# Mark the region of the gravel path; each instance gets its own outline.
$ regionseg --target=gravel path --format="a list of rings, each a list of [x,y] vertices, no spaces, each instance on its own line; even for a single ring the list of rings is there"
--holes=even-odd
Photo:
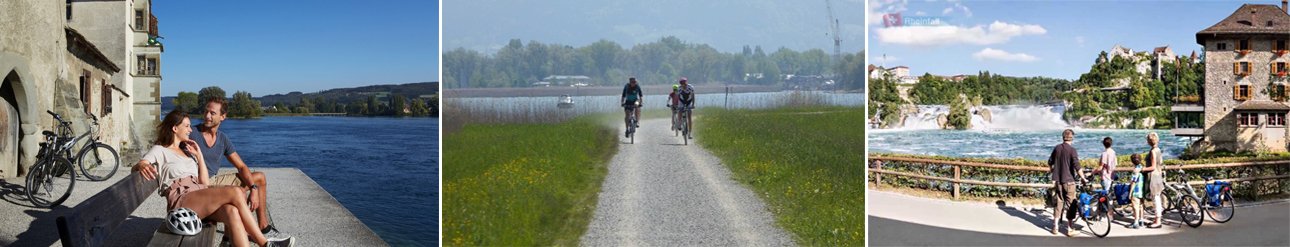
[[[588,246],[785,246],[794,244],[791,236],[775,225],[774,219],[762,201],[751,191],[730,178],[730,171],[715,157],[692,142],[687,146],[669,130],[669,119],[644,120],[637,132],[635,144],[628,144],[619,131],[621,144],[609,167],[609,174],[603,183],[594,217],[587,232],[581,238],[581,245]]]

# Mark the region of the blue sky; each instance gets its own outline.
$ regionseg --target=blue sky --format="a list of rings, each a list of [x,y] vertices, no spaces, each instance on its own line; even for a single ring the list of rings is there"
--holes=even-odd
[[[231,95],[235,91],[247,91],[256,96],[294,91],[311,92],[341,87],[438,81],[439,68],[438,35],[438,1],[392,0],[369,1],[331,0],[303,1],[230,1],[154,1],[153,10],[158,19],[160,34],[166,49],[162,57],[163,96],[174,96],[180,91],[195,91],[210,85],[219,86]]]
[[[1202,48],[1195,43],[1195,33],[1216,23],[1229,15],[1244,3],[1281,5],[1279,0],[1235,1],[1066,1],[1047,2],[1027,1],[938,1],[916,0],[902,1],[870,0],[867,12],[872,13],[866,23],[868,28],[868,63],[890,67],[901,65],[909,66],[912,74],[921,75],[927,73],[942,75],[973,74],[981,70],[1011,76],[1039,76],[1074,79],[1087,72],[1100,51],[1107,51],[1118,43],[1137,52],[1168,44],[1177,55],[1187,55]],[[942,17],[948,25],[935,28],[885,28],[880,14],[898,12],[907,17],[915,16]],[[888,57],[884,64],[883,54]]]

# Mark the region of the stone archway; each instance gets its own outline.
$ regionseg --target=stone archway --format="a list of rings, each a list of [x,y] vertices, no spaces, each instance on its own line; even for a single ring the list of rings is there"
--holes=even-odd
[[[17,101],[13,96],[13,89],[8,86],[16,83],[9,83],[10,80],[17,81],[18,77],[17,72],[9,72],[0,83],[0,178],[11,177],[18,176],[18,137],[20,133],[18,128],[21,123],[18,119],[18,112]]]
[[[17,177],[26,171],[19,171],[18,158],[19,153],[18,151],[20,135],[19,129],[20,125],[17,108],[14,106],[16,101],[12,96],[11,86],[20,82],[21,78],[16,71],[11,71],[3,77],[2,85],[0,83],[0,94],[5,94],[0,101],[0,178]]]
[[[33,83],[28,60],[24,57],[8,53],[0,52],[0,76],[0,122],[0,165],[0,178],[10,178],[25,175],[26,168],[35,162],[35,153],[39,146],[40,138],[33,138],[39,131],[39,122],[35,111],[29,110],[35,99],[29,95],[31,91],[26,88]]]

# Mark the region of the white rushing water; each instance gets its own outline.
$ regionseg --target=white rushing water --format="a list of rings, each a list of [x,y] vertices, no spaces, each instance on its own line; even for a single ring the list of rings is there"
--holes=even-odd
[[[1002,105],[1000,106],[986,106],[974,108],[972,118],[972,129],[977,130],[1042,130],[1071,128],[1062,118],[1064,107],[1060,106],[1040,105]],[[892,130],[924,130],[941,129],[937,118],[948,115],[949,107],[942,105],[918,105],[919,112],[906,114],[904,125]],[[983,109],[989,112],[991,117],[988,121],[978,109]]]

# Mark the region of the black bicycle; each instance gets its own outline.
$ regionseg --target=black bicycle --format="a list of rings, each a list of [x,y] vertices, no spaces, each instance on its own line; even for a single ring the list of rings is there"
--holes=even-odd
[[[634,145],[634,134],[636,130],[636,126],[638,125],[638,120],[635,114],[635,109],[641,106],[639,101],[632,101],[634,102],[625,103],[622,105],[624,108],[627,116],[626,122],[628,126],[625,133],[626,137],[630,139],[630,143]]]
[[[1178,182],[1174,183],[1166,182],[1165,190],[1161,194],[1166,203],[1166,209],[1163,211],[1176,211],[1179,215],[1182,222],[1189,226],[1194,228],[1199,226],[1203,223],[1206,207],[1202,206],[1200,197],[1196,195],[1195,191],[1191,186],[1187,184],[1185,170],[1177,169]]]
[[[75,170],[72,166],[73,161],[79,165],[81,171],[90,181],[101,181],[110,178],[120,166],[119,157],[116,151],[111,147],[98,141],[97,136],[92,137],[77,153],[74,159],[70,159],[73,147],[81,140],[91,136],[98,128],[98,119],[91,114],[92,124],[90,130],[77,137],[72,137],[71,123],[63,120],[61,116],[51,111],[46,112],[51,115],[59,122],[58,133],[47,131],[42,132],[46,141],[40,144],[41,148],[37,155],[37,162],[32,167],[26,178],[26,193],[29,200],[35,205],[41,207],[52,207],[61,204],[69,195],[76,180]]]
[[[1107,190],[1103,189],[1094,190],[1091,183],[1084,181],[1079,187],[1079,191],[1077,198],[1070,210],[1074,210],[1089,228],[1090,232],[1100,238],[1108,235],[1111,227],[1113,218],[1111,210],[1113,210]],[[1072,214],[1068,212],[1068,219],[1072,219]],[[1086,168],[1085,173],[1088,173]]]
[[[688,146],[688,141],[691,136],[691,128],[689,119],[692,112],[693,107],[688,105],[681,105],[679,111],[677,119],[679,123],[679,127],[684,144]]]

